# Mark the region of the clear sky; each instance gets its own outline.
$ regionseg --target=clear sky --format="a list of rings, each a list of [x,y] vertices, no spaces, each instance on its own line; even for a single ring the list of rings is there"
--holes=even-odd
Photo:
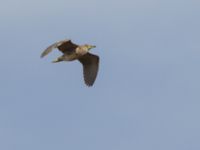
[[[2,0],[0,7],[0,36],[1,42],[0,71],[0,150],[7,150],[200,150],[200,34],[200,0],[194,0],[100,0],[60,0],[56,1],[42,0]],[[67,62],[52,64],[51,61],[60,55],[59,51],[55,51],[43,59],[39,59],[41,53],[48,45],[68,37],[74,42],[80,44],[92,44],[98,46],[91,52],[99,55],[101,59],[99,74],[93,87],[89,88],[84,85],[82,74],[82,66],[78,62]]]

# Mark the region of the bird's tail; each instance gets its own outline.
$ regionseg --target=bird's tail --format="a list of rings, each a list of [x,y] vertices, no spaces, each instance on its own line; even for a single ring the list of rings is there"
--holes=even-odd
[[[53,59],[52,63],[56,63],[62,61],[62,60],[58,58],[54,60]]]

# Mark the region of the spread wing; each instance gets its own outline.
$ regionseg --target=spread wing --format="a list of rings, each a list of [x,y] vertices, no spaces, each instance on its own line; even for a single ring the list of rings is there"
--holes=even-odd
[[[93,85],[95,80],[97,76],[99,65],[99,57],[97,55],[93,55],[93,54],[88,53],[86,54],[80,58],[79,59],[80,62],[82,63],[83,67],[84,80],[86,85],[91,86]]]
[[[73,46],[73,48],[76,47],[77,47],[77,45],[72,43],[71,40],[61,40],[63,41],[59,41],[51,45],[45,49],[41,55],[41,58],[45,56],[51,52],[52,52],[53,49],[58,48],[61,52],[65,53],[68,49],[70,53],[71,50]]]

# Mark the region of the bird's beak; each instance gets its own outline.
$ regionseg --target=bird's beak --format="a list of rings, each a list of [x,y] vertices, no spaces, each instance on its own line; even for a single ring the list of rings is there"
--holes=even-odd
[[[91,45],[89,49],[89,50],[93,48],[96,48],[96,46]]]

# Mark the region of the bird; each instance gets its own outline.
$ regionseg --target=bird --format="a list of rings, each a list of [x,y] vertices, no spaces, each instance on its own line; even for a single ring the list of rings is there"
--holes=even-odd
[[[53,44],[49,46],[42,52],[41,57],[42,58],[49,54],[49,53],[53,51],[53,49],[57,49],[64,54],[62,55],[53,61],[51,62],[54,63],[65,61],[72,61],[77,60],[82,64],[83,68],[83,75],[85,84],[90,87],[91,86],[93,85],[96,79],[98,73],[99,65],[99,61],[100,59],[98,55],[95,55],[88,52],[91,50],[91,49],[96,47],[97,46],[86,44],[82,45],[78,45],[74,43],[70,40],[68,39],[64,39],[66,40],[63,40],[56,42]]]

